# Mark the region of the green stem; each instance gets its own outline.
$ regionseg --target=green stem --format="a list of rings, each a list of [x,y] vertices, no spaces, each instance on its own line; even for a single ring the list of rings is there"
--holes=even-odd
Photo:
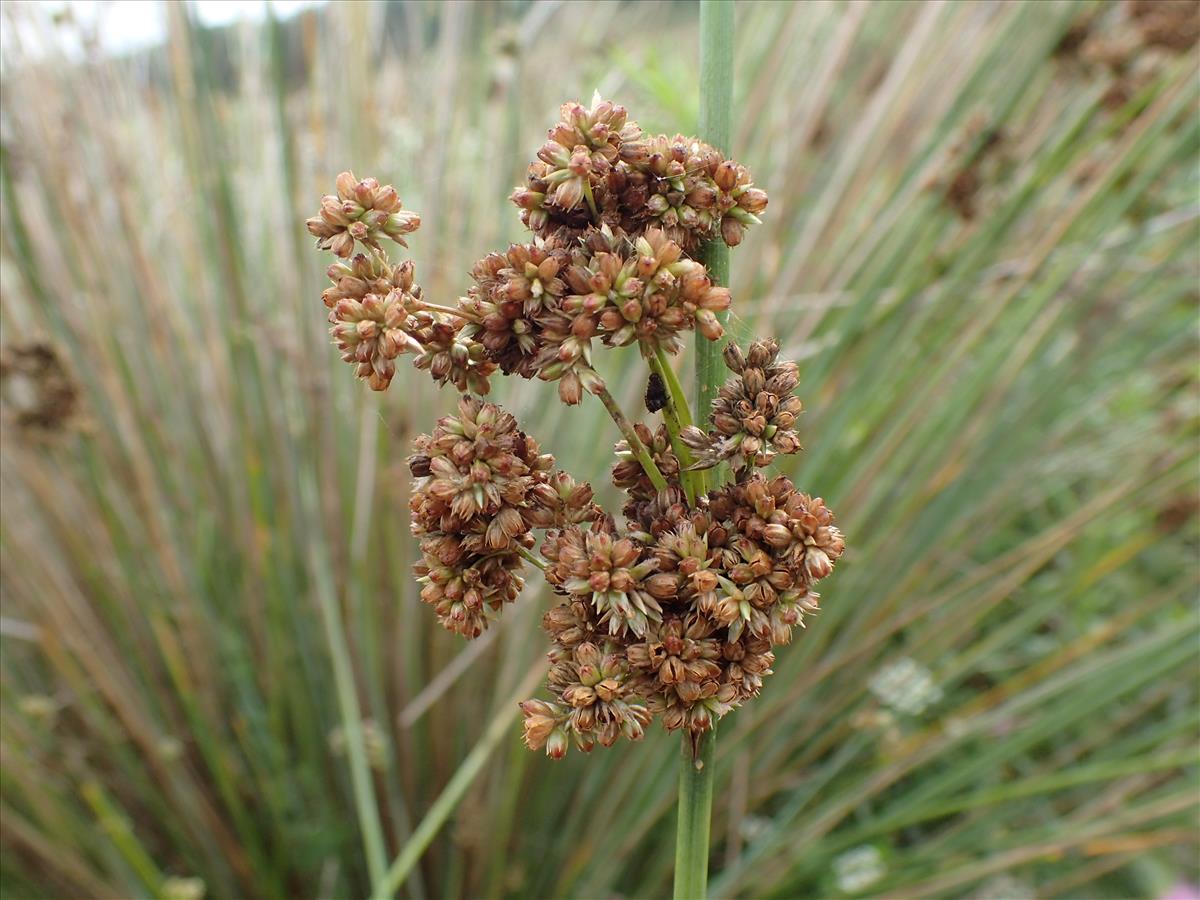
[[[526,548],[518,546],[517,551],[523,558],[544,572],[548,568],[546,563]]]
[[[668,489],[668,484],[631,424],[606,387],[601,386],[593,390],[602,402],[629,445],[630,449],[639,461],[656,490],[661,491]]]
[[[685,731],[681,745],[676,853],[673,897],[677,900],[702,900],[706,896],[710,829],[716,732],[714,728],[701,734],[694,744],[691,734]]]
[[[375,893],[385,874],[386,862],[385,843],[362,731],[362,717],[356,690],[351,656],[331,575],[332,565],[318,529],[311,527],[310,556],[315,592],[323,623],[330,655],[341,722],[345,738],[355,804],[372,888]],[[316,486],[309,478],[301,481],[301,502],[310,521],[315,521],[317,505]]]
[[[583,182],[583,193],[595,224],[599,224],[601,220],[591,187],[589,182],[585,179]]]
[[[661,346],[655,348],[655,359],[651,363],[653,368],[657,362],[657,370],[664,380],[669,394],[679,416],[681,425],[686,426],[695,424],[688,400],[681,383],[671,364],[668,356]]]
[[[700,7],[700,94],[699,137],[725,154],[729,154],[732,128],[732,98],[734,13],[732,0],[702,0]],[[705,418],[724,376],[722,356],[723,341],[710,342],[697,332],[696,337],[697,361],[697,411],[701,419]],[[702,258],[714,285],[729,285],[729,248],[721,239],[708,242],[702,251]],[[728,322],[728,311],[717,315],[723,327]]]
[[[674,893],[675,900],[703,900],[707,890],[708,856],[716,738],[715,727],[695,740],[685,733],[681,749]],[[700,0],[700,100],[699,137],[724,153],[729,153],[732,127],[732,103],[734,12],[732,0]],[[723,379],[722,342],[710,342],[697,331],[695,339],[697,356],[697,414],[704,420]],[[713,240],[703,249],[703,260],[715,285],[727,285],[729,280],[729,248],[720,240]],[[723,326],[727,323],[728,313],[718,315]]]
[[[680,431],[687,426],[696,424],[696,419],[692,418],[691,405],[688,401],[688,397],[664,349],[657,346],[654,350],[654,360],[650,361],[650,367],[660,374],[667,386],[667,394],[671,394],[671,402],[678,417]],[[708,473],[702,469],[698,472],[683,473],[690,476],[692,489],[695,493],[694,497],[689,497],[689,503],[695,506],[695,497],[702,497],[708,492]],[[690,449],[685,451],[689,463],[695,460]],[[684,456],[678,456],[682,461]]]
[[[687,399],[680,390],[677,396],[669,380],[674,374],[662,350],[658,348],[657,352],[646,356],[650,369],[661,378],[668,392],[669,402],[662,410],[663,420],[667,428],[672,448],[680,463],[680,482],[690,507],[695,507],[697,494],[697,476],[702,473],[686,471],[688,467],[695,461],[690,448],[679,439],[679,434],[685,423],[690,424],[691,414],[687,404]]]

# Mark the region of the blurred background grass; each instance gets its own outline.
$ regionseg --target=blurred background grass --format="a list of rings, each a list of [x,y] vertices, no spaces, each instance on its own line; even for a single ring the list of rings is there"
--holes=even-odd
[[[302,222],[343,167],[391,181],[426,223],[411,244],[425,295],[448,302],[465,288],[470,262],[522,233],[507,197],[564,99],[612,96],[649,130],[692,130],[697,112],[695,3],[338,3],[221,29],[203,27],[186,5],[165,5],[166,46],[113,56],[67,15],[6,3],[2,98],[3,577],[0,892],[7,897],[352,897],[370,890],[330,647],[348,649],[386,854],[399,854],[469,753],[480,774],[442,802],[450,814],[402,888],[403,897],[652,897],[670,892],[676,742],[662,735],[554,764],[521,748],[512,696],[546,651],[537,623],[550,598],[538,582],[485,638],[468,646],[438,629],[409,575],[406,446],[453,401],[407,368],[382,398],[356,384],[327,341],[319,296],[326,258],[312,250]],[[788,473],[836,509],[851,548],[811,629],[783,652],[761,698],[722,723],[711,886],[718,896],[1154,897],[1197,873],[1197,286],[1199,277],[1196,4],[865,2],[739,3],[734,153],[772,196],[766,220],[733,255],[736,334],[774,334],[801,364],[806,451]],[[500,396],[568,469],[603,488],[615,433],[595,405],[564,409],[544,384],[501,385]],[[608,353],[606,375],[632,411],[645,382],[632,353]]]

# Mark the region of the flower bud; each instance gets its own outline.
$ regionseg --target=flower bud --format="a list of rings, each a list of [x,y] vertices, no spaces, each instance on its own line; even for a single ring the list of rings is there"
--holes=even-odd
[[[731,191],[736,187],[738,172],[736,163],[729,160],[725,160],[718,166],[714,175],[714,181],[718,189],[725,192]]]
[[[779,524],[769,524],[763,530],[763,538],[770,546],[780,549],[787,547],[793,542],[793,537],[790,531],[786,526]]]
[[[566,732],[560,728],[556,728],[550,734],[546,740],[546,755],[553,759],[560,759],[564,757],[569,746]]]
[[[766,192],[756,188],[749,188],[744,191],[738,199],[738,205],[752,214],[756,215],[764,211],[768,202],[768,198]]]
[[[741,243],[744,233],[744,226],[734,218],[727,216],[721,221],[721,232],[722,240],[730,247],[736,247]]]
[[[805,554],[805,565],[810,575],[815,579],[821,579],[828,576],[832,571],[833,565],[827,553],[822,549],[815,547],[810,547]]]

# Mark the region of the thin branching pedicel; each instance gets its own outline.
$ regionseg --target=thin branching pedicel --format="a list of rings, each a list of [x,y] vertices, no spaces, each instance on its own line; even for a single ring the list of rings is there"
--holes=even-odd
[[[335,345],[375,391],[387,388],[400,355],[462,394],[456,414],[443,417],[431,434],[418,436],[408,464],[416,481],[410,510],[422,557],[416,568],[424,599],[448,630],[475,639],[523,589],[527,565],[536,565],[562,601],[542,618],[554,646],[547,683],[551,698],[523,702],[526,744],[559,759],[572,744],[581,750],[641,738],[650,719],[701,736],[719,718],[759,693],[779,647],[819,608],[815,584],[830,574],[845,545],[824,501],[797,490],[790,479],[761,472],[775,457],[799,452],[797,370],[771,338],[724,349],[731,376],[705,415],[694,418],[669,364],[693,330],[712,342],[725,336],[717,314],[731,308],[729,289],[714,285],[697,252],[710,240],[737,246],[768,204],[746,169],[695,138],[645,135],[620,106],[595,98],[590,108],[568,103],[513,198],[533,238],[481,258],[472,269],[466,295],[448,303],[425,301],[411,262],[393,263],[382,246],[384,236],[399,244],[420,225],[391,187],[343,173],[308,226],[320,246],[349,261],[331,265],[325,299]],[[592,488],[553,468],[554,460],[498,405],[481,400],[496,373],[555,382],[562,402],[575,405],[594,393],[622,433],[614,449],[613,484],[625,494],[621,522],[594,502]],[[660,424],[630,421],[592,365],[597,348],[637,345],[648,367],[647,413],[661,415]],[[725,463],[733,480],[705,491],[704,472]]]

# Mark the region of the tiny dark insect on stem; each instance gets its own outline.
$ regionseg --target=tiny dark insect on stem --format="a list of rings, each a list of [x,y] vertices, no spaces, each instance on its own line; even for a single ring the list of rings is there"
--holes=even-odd
[[[651,372],[648,381],[644,399],[646,408],[651,413],[657,412],[667,407],[670,401],[665,383],[661,375],[657,372]]]

